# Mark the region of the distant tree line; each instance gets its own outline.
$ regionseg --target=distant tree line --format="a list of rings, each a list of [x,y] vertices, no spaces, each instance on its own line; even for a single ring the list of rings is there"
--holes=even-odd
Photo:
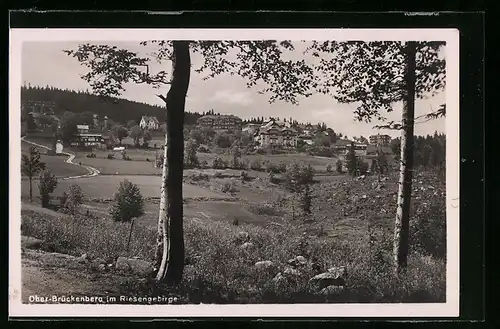
[[[67,89],[61,89],[50,86],[41,87],[37,86],[26,85],[21,87],[21,101],[51,101],[55,102],[54,115],[61,116],[66,112],[81,113],[85,112],[90,113],[90,120],[94,113],[99,115],[101,119],[105,116],[125,125],[128,121],[133,120],[138,123],[143,115],[154,116],[161,122],[166,122],[166,112],[164,107],[137,102],[119,98],[112,98],[112,102],[92,94],[85,90],[76,91]],[[196,112],[185,112],[185,125],[196,124],[197,119],[204,114]]]
[[[413,145],[414,159],[414,167],[433,168],[443,167],[446,159],[446,135],[435,132],[434,135],[420,136],[415,136]],[[391,143],[391,148],[396,160],[400,160],[400,147],[401,143],[400,138],[396,138]]]

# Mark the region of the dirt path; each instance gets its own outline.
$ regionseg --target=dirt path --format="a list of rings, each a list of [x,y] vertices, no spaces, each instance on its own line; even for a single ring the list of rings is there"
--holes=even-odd
[[[64,177],[59,178],[63,180],[71,179],[75,179],[89,177],[93,177],[99,175],[100,173],[98,170],[90,166],[85,165],[81,165],[77,163],[74,163],[73,160],[75,158],[75,154],[74,154],[67,152],[60,152],[63,154],[68,156],[68,157],[65,161],[66,163],[77,166],[80,166],[86,169],[88,173],[85,175],[83,175]],[[21,137],[21,141],[37,147],[49,150],[51,150],[51,148],[47,147],[47,146],[26,140],[26,136],[22,136],[24,137]]]

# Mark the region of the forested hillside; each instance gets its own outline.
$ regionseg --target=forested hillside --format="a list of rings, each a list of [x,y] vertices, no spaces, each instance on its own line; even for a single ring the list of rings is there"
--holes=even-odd
[[[166,118],[165,108],[163,107],[116,98],[104,99],[95,95],[91,94],[87,91],[82,91],[64,90],[48,86],[44,87],[34,86],[23,86],[21,89],[21,99],[23,102],[28,101],[50,101],[55,102],[56,106],[54,110],[57,116],[61,116],[67,111],[75,113],[90,112],[98,114],[101,117],[107,116],[115,122],[124,124],[131,120],[139,121],[142,115],[152,116],[156,116],[160,122],[165,122]],[[197,119],[203,114],[197,113],[186,112],[185,121],[186,124],[195,124]]]

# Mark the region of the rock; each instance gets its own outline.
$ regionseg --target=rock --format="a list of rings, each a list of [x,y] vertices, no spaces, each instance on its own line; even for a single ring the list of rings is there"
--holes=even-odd
[[[104,264],[99,264],[98,269],[100,271],[105,271],[106,269],[106,265]]]
[[[244,231],[240,231],[237,236],[238,240],[242,241],[246,241],[245,242],[249,240],[250,238],[249,233]]]
[[[273,284],[278,285],[286,284],[287,282],[287,281],[286,277],[283,276],[281,272],[279,272],[271,281]]]
[[[367,197],[366,193],[365,195],[362,196],[362,199],[366,199]]]
[[[266,269],[271,267],[275,264],[271,261],[259,261],[254,264],[255,268],[260,269]]]
[[[78,259],[79,264],[80,263],[84,263],[88,261],[88,257],[86,253],[82,254]]]
[[[43,243],[43,241],[32,237],[26,236],[21,236],[21,246],[22,248],[31,249],[39,249]]]
[[[296,256],[295,258],[288,260],[288,264],[289,264],[296,267],[299,266],[303,266],[307,264],[307,259],[305,257],[301,256]]]
[[[294,276],[294,277],[302,275],[300,274],[302,273],[298,270],[293,268],[287,268],[282,272],[287,276]]]
[[[254,244],[250,242],[246,242],[239,247],[242,249],[249,249],[254,247]]]
[[[138,259],[128,258],[122,257],[118,257],[115,267],[117,270],[128,271],[140,275],[149,275],[153,270],[153,265],[146,261]]]
[[[337,294],[343,292],[344,288],[343,286],[339,286],[331,285],[324,288],[319,291],[319,294],[324,295],[332,295]]]
[[[331,286],[345,286],[345,279],[346,271],[344,267],[332,267],[327,272],[319,274],[310,279],[309,282],[310,286],[316,290],[320,290],[326,287]]]

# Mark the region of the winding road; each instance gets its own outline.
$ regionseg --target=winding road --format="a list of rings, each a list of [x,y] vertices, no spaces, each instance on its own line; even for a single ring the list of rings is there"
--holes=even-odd
[[[73,165],[80,166],[86,169],[88,173],[84,175],[83,175],[64,177],[59,178],[62,180],[75,179],[91,177],[95,177],[101,173],[96,169],[90,166],[85,165],[81,165],[77,163],[74,163],[73,160],[75,158],[75,154],[74,154],[67,152],[60,152],[63,154],[69,157],[64,161],[67,163]],[[46,150],[50,150],[52,149],[46,146],[26,140],[26,136],[22,136],[24,137],[21,137],[21,141],[28,144],[41,148],[48,149]]]

